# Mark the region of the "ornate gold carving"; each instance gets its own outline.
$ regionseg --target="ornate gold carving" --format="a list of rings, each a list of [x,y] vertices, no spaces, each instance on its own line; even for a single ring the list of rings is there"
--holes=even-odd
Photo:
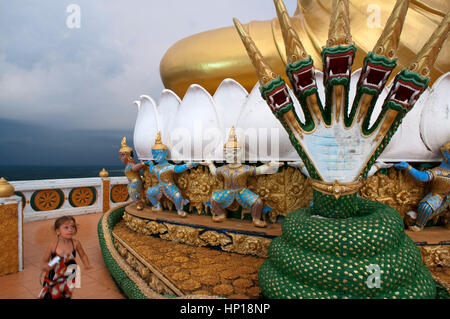
[[[154,221],[151,221],[146,224],[146,229],[152,234],[162,234],[166,232],[167,232],[167,227],[164,225]]]
[[[368,199],[380,202],[389,205],[398,211],[403,218],[406,212],[416,209],[418,202],[426,195],[428,186],[426,184],[417,181],[404,171],[397,170],[393,168],[388,168],[388,175],[378,172],[364,181],[363,186],[360,191],[360,195]]]
[[[265,85],[278,77],[278,76],[265,61],[255,44],[251,38],[244,29],[241,23],[235,17],[233,20],[236,28],[248,53],[257,72],[258,78],[261,85]]]
[[[437,246],[419,246],[422,256],[422,260],[424,264],[428,267],[434,267],[438,266],[443,267],[450,267],[450,245],[439,245]]]
[[[218,177],[210,175],[208,167],[198,166],[197,168],[193,168],[189,170],[177,175],[175,180],[184,198],[188,198],[190,202],[190,212],[195,208],[199,214],[204,211],[208,211],[209,207],[205,205],[206,201],[209,201],[212,193],[218,191],[223,188],[223,182]]]
[[[271,239],[266,238],[262,237],[250,236],[241,234],[227,233],[228,235],[232,237],[233,241],[230,245],[221,248],[225,251],[243,254],[248,255],[254,255],[260,257],[264,257],[264,258],[268,257],[268,249]]]
[[[147,298],[158,299],[162,298],[162,296],[151,289],[148,285],[131,266],[126,263],[124,259],[116,248],[115,243],[117,243],[117,237],[114,242],[108,225],[108,221],[109,215],[113,212],[110,209],[100,220],[104,238],[105,244],[111,256],[120,268],[132,282],[134,282],[139,289]],[[124,252],[123,248],[121,252]]]
[[[115,246],[120,255],[125,259],[126,263],[134,269],[137,273],[148,285],[152,290],[159,294],[167,294],[174,295],[174,292],[161,280],[145,265],[131,252],[123,245],[119,241],[115,241]]]
[[[207,231],[200,235],[201,239],[211,246],[223,246],[227,245],[231,243],[231,239],[225,235],[214,231]]]
[[[362,186],[362,182],[357,181],[359,182],[340,183],[336,180],[334,183],[328,182],[320,181],[313,179],[309,179],[310,183],[313,189],[329,195],[333,196],[337,199],[342,196],[349,195],[358,191]]]
[[[199,234],[203,229],[199,228],[195,228],[184,226],[175,225],[164,223],[167,228],[168,232],[160,236],[163,239],[169,240],[185,244],[197,246],[205,246],[208,244],[199,238]]]
[[[138,233],[148,235],[152,234],[152,233],[147,227],[147,223],[146,221],[142,219],[136,218],[126,213],[124,213],[123,218],[129,228]]]
[[[219,247],[225,251],[248,255],[255,255],[259,257],[267,257],[268,246],[271,240],[265,237],[240,234],[227,233],[227,235],[214,231],[210,230],[203,232],[204,229],[200,228],[170,224],[165,222],[149,221],[133,216],[125,212],[123,216],[123,219],[127,227],[138,234],[149,235],[158,235],[162,239],[184,244],[200,247],[208,246]]]

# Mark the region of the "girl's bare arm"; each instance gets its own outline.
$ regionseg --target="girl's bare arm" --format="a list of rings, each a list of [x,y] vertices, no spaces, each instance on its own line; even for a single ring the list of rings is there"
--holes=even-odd
[[[50,262],[51,254],[51,247],[49,246],[45,253],[41,262],[41,269],[45,271],[48,271],[52,268],[47,264]]]
[[[77,240],[75,242],[76,246],[76,250],[85,267],[86,270],[92,269],[92,267],[89,262],[88,256],[87,255],[82,247],[81,243]]]

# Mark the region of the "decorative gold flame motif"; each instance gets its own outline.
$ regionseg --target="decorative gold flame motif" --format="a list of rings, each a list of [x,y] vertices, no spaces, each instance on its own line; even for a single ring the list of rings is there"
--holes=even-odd
[[[283,2],[279,0],[274,0],[275,5],[279,23],[281,28],[284,41],[286,49],[286,54],[288,63],[294,63],[300,60],[304,60],[308,58],[308,55],[303,46],[291,22],[285,6]]]
[[[234,23],[242,40],[249,56],[250,57],[255,68],[261,85],[265,85],[278,77],[278,76],[264,60],[261,54],[252,39],[248,35],[241,24],[237,18],[233,18]]]
[[[450,27],[450,12],[448,12],[441,22],[437,29],[433,33],[411,64],[408,66],[408,71],[416,73],[423,77],[429,77],[431,70],[435,62],[445,40],[446,40]]]
[[[349,10],[349,5],[348,0],[335,0],[333,3],[333,7],[332,12],[328,34],[327,47],[335,47],[341,45],[346,46],[352,44],[352,39],[350,31]]]

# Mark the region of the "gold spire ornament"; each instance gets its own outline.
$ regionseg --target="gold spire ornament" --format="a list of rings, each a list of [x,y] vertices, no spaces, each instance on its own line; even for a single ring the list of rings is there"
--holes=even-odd
[[[162,143],[161,137],[161,133],[159,130],[158,132],[155,139],[155,143],[153,147],[152,146],[152,150],[168,150],[168,146]]]
[[[373,53],[378,56],[383,56],[389,59],[394,59],[396,56],[398,48],[400,41],[400,37],[408,9],[410,0],[397,0],[393,10],[384,28],[382,33],[373,49]]]
[[[238,32],[240,36],[250,58],[256,70],[259,81],[263,86],[269,83],[273,80],[278,78],[279,75],[275,73],[272,69],[264,60],[260,52],[253,41],[248,35],[244,28],[237,18],[233,18],[233,21]]]
[[[235,149],[240,148],[240,146],[237,140],[236,133],[235,135],[235,130],[234,125],[231,129],[229,134],[227,143],[224,144],[224,148],[229,149]]]
[[[308,55],[294,28],[293,27],[290,18],[283,1],[279,0],[274,0],[274,2],[284,41],[286,49],[286,55],[288,63],[294,63],[298,61],[308,59]]]
[[[134,150],[131,147],[127,146],[126,141],[126,137],[123,137],[122,141],[121,142],[121,150],[120,148],[119,153],[130,153]]]
[[[329,28],[328,35],[328,39],[326,43],[326,47],[336,47],[340,45],[345,46],[353,44],[351,35],[350,30],[349,9],[349,5],[348,0],[336,0],[333,2],[333,6],[332,13]]]
[[[104,178],[108,177],[109,175],[109,174],[105,169],[104,167],[99,173],[99,177]]]
[[[414,72],[425,78],[430,77],[430,72],[435,62],[450,29],[450,10],[445,16],[439,25],[435,30],[429,39],[417,55],[415,59],[411,62],[407,69],[410,72]]]

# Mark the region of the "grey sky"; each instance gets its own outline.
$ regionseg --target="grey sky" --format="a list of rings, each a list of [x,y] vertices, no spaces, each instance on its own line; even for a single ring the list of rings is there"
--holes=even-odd
[[[158,99],[163,86],[159,73],[159,63],[165,51],[175,42],[189,35],[203,31],[232,25],[232,18],[237,17],[244,23],[254,20],[265,20],[275,17],[273,0],[186,0],[132,0],[124,1],[98,0],[4,1],[0,3],[0,118],[25,121],[56,128],[85,129],[133,129],[137,112],[132,102],[144,93]],[[73,3],[81,7],[81,29],[69,29],[66,25],[66,19],[71,14],[66,12],[67,6]],[[296,0],[285,0],[288,10],[292,15],[296,5]]]

